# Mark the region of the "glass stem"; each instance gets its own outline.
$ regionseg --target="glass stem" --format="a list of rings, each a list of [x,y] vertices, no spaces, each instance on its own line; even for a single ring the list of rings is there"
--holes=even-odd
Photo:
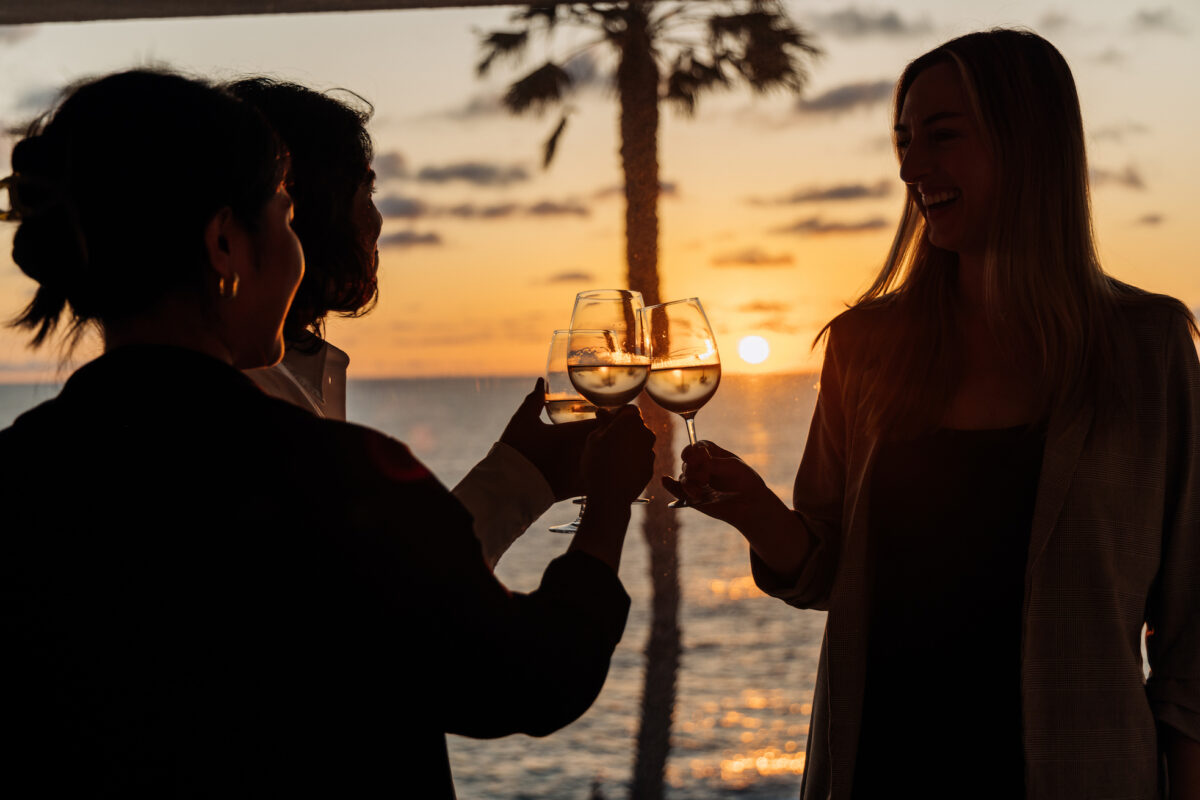
[[[695,412],[691,412],[682,414],[681,415],[685,423],[690,443],[694,446],[697,442],[694,420]]]

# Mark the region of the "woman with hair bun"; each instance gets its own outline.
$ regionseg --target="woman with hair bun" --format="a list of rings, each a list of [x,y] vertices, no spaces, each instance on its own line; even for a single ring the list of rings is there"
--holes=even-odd
[[[818,401],[789,510],[740,458],[708,442],[684,450],[683,481],[665,480],[671,491],[698,501],[708,485],[720,493],[699,510],[734,525],[749,540],[754,577],[763,590],[795,606],[828,610],[809,732],[803,798],[890,797],[906,784],[921,798],[1200,798],[1200,378],[1193,316],[1181,302],[1125,285],[1102,272],[1092,237],[1083,124],[1068,63],[1049,42],[1029,32],[1000,29],[950,40],[909,64],[898,81],[894,110],[895,143],[907,199],[893,245],[875,282],[852,307],[829,323]],[[1148,654],[1149,680],[1143,674],[1142,641]]]
[[[259,76],[241,79],[228,85],[229,92],[260,110],[280,136],[290,155],[289,193],[295,204],[294,228],[305,252],[306,271],[284,325],[286,349],[283,359],[271,367],[246,372],[264,391],[323,417],[345,420],[348,355],[323,338],[324,320],[331,314],[357,318],[371,310],[377,297],[378,249],[382,218],[372,199],[375,189],[372,140],[365,126],[373,110],[366,100],[343,90],[344,99],[292,83]],[[540,421],[544,392],[540,379],[487,455],[451,490],[472,515],[474,528],[488,563],[494,565],[506,549],[555,501],[581,494],[579,456],[594,421],[552,425]]]
[[[583,527],[532,594],[511,593],[490,573],[464,507],[398,442],[361,427],[320,418],[261,392],[239,370],[275,364],[284,352],[284,319],[303,272],[302,252],[292,229],[286,154],[259,112],[225,92],[174,74],[137,69],[81,84],[14,146],[5,218],[17,221],[13,259],[39,287],[17,322],[43,344],[65,318],[69,335],[98,326],[105,353],[70,376],[58,397],[27,412],[0,434],[0,500],[7,514],[0,543],[0,634],[6,646],[0,775],[8,795],[26,797],[454,797],[443,733],[490,737],[516,732],[544,735],[580,716],[600,690],[630,602],[616,575],[630,507],[652,469],[652,437],[632,407],[605,418],[588,439],[581,468],[591,499]],[[311,483],[324,488],[296,504],[293,490]]]

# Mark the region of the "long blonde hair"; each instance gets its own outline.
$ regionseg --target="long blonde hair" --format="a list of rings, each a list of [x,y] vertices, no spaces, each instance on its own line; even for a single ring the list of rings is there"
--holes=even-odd
[[[911,85],[924,70],[942,63],[957,68],[992,157],[997,183],[984,267],[985,305],[991,330],[1038,365],[1040,418],[1062,404],[1071,407],[1112,394],[1111,367],[1123,345],[1113,326],[1117,306],[1125,301],[1166,303],[1186,316],[1194,333],[1197,325],[1186,307],[1174,299],[1141,293],[1107,276],[1101,268],[1093,237],[1084,132],[1076,88],[1066,60],[1048,41],[1028,31],[996,29],[959,36],[910,62],[897,83],[893,112],[896,123]],[[936,425],[960,374],[962,357],[955,334],[957,255],[930,244],[923,215],[912,196],[908,194],[891,250],[875,280],[854,306],[895,306],[900,328],[886,337],[875,377],[863,387],[868,425],[878,430],[912,430]]]

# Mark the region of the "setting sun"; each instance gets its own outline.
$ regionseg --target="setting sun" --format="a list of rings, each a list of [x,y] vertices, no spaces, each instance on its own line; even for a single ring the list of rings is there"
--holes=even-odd
[[[760,336],[751,335],[740,339],[738,346],[738,353],[742,360],[749,364],[759,364],[766,360],[770,353],[770,346],[766,339]]]

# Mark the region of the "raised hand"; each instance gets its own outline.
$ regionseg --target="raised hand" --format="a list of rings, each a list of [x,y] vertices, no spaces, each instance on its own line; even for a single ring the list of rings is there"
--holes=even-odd
[[[544,379],[539,378],[532,392],[525,397],[501,435],[500,441],[516,449],[538,469],[548,482],[557,501],[583,494],[580,466],[586,440],[598,426],[596,419],[552,425],[542,421],[540,416],[545,396]]]
[[[589,508],[597,501],[616,501],[627,505],[635,500],[652,477],[654,456],[653,447],[656,437],[645,425],[637,407],[626,405],[611,413],[600,408],[597,412],[598,428],[589,436],[585,445],[581,467],[584,487],[589,498]]]

